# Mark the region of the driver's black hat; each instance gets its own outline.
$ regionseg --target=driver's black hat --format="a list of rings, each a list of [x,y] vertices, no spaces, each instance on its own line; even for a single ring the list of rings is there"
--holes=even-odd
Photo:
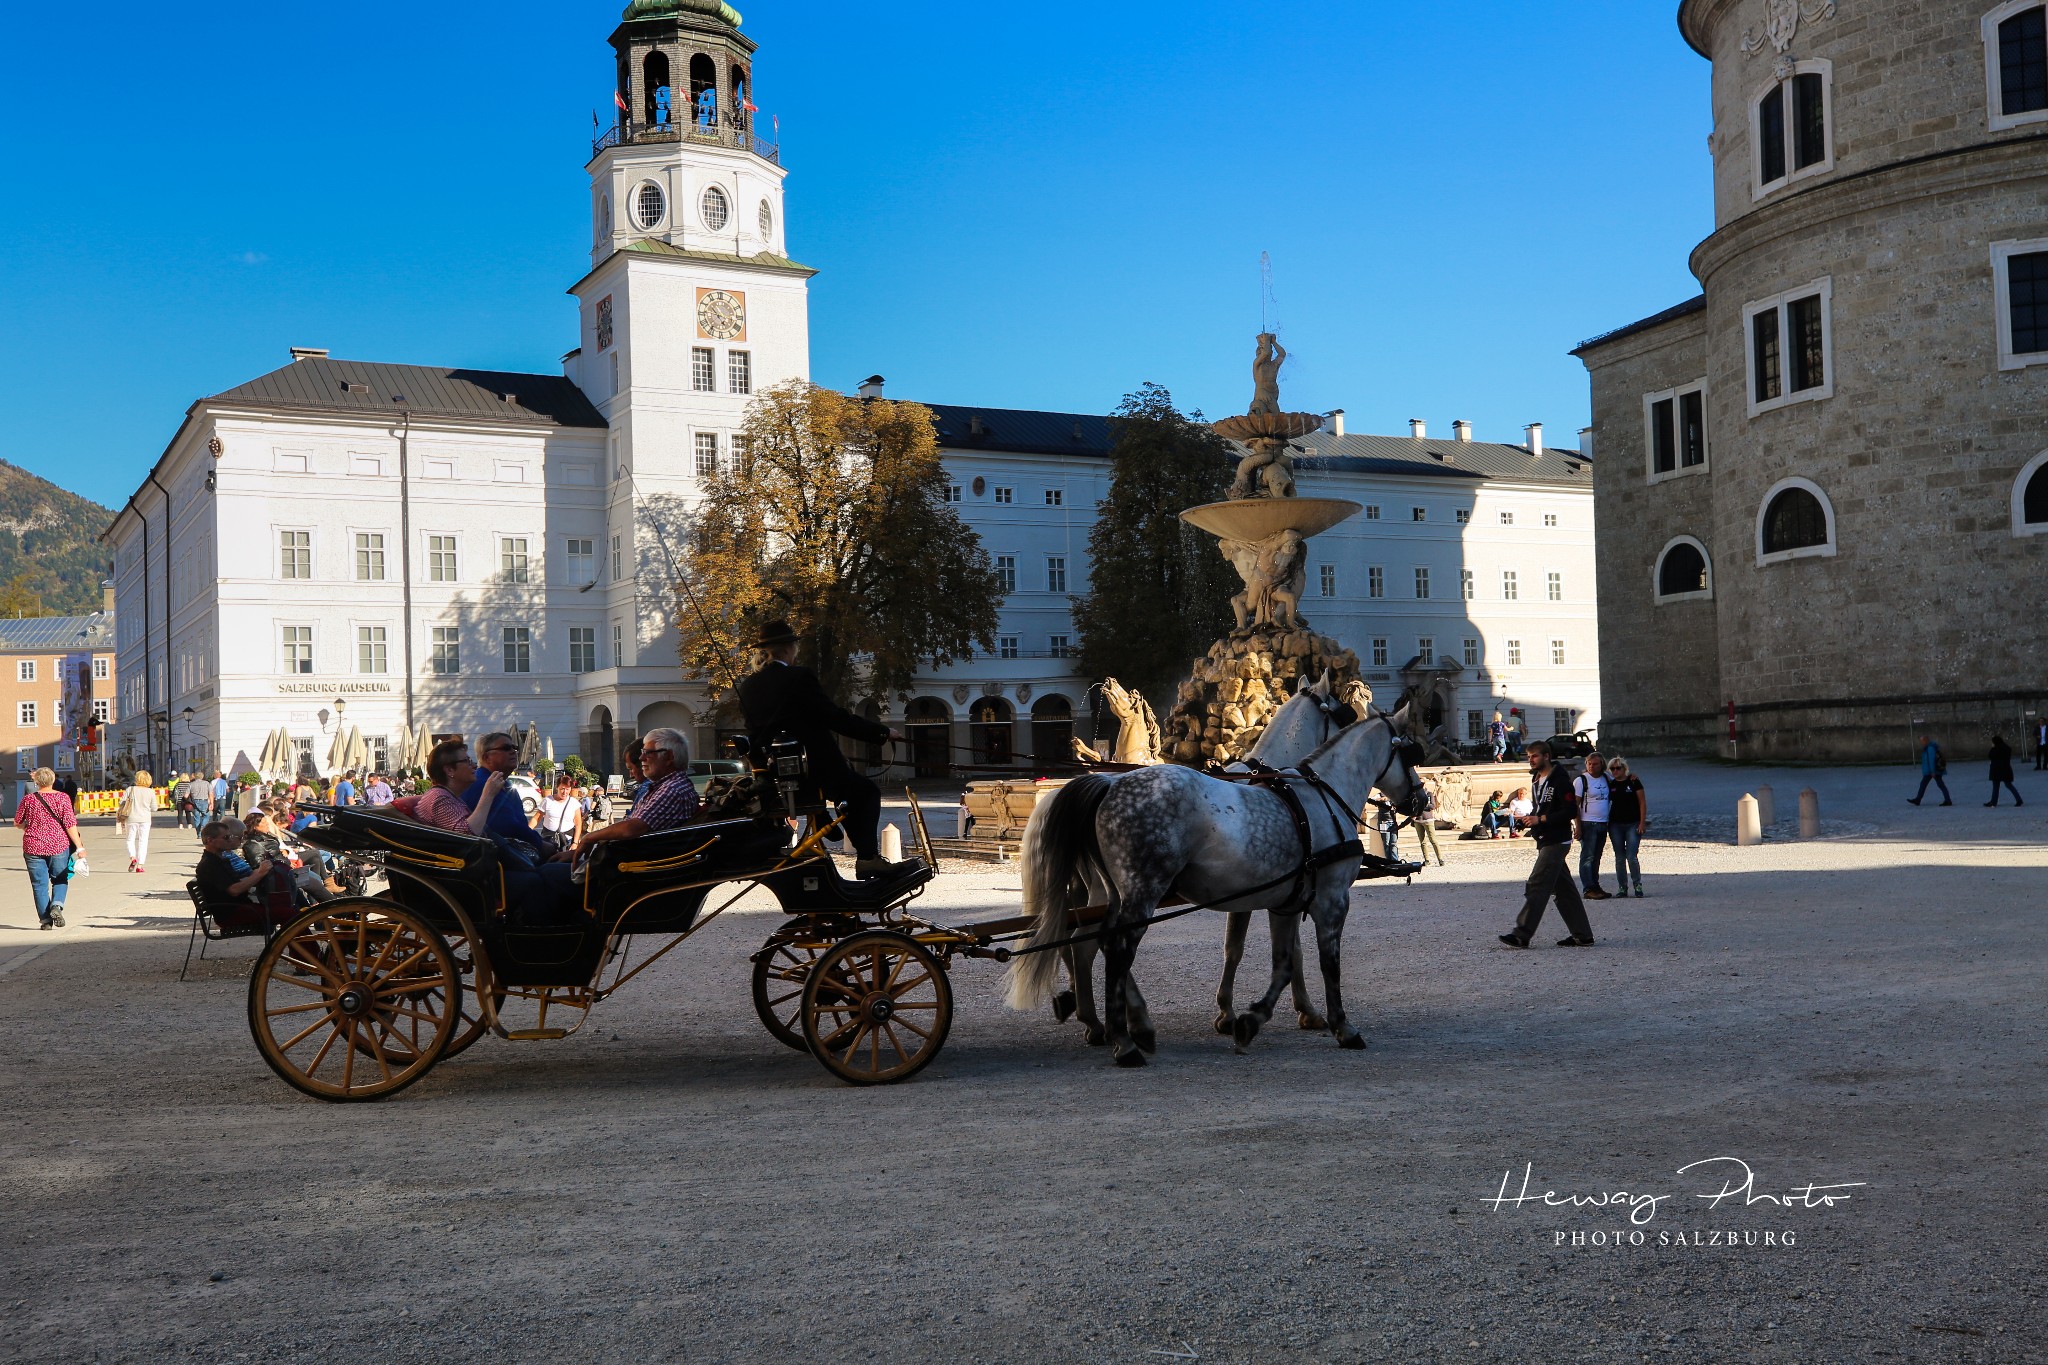
[[[761,628],[756,645],[761,648],[773,648],[788,644],[795,643],[798,637],[788,623],[781,621],[775,621],[764,624]]]

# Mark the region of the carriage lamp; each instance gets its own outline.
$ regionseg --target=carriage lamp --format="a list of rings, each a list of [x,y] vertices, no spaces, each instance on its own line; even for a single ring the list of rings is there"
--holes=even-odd
[[[796,819],[805,776],[804,750],[800,742],[793,739],[784,739],[772,743],[768,749],[768,764],[790,817]]]

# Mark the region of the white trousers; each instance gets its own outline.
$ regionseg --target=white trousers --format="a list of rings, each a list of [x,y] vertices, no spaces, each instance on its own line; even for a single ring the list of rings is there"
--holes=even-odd
[[[130,820],[127,827],[126,836],[127,850],[132,860],[139,863],[146,862],[151,826],[148,821],[138,820]]]

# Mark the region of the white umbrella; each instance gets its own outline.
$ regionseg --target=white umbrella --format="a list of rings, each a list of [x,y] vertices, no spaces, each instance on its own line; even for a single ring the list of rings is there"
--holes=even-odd
[[[328,752],[327,765],[330,770],[345,766],[348,727],[337,717],[332,741]]]
[[[555,750],[551,735],[545,741],[544,749],[546,761],[552,766],[555,762]]]
[[[367,742],[358,727],[350,726],[344,761],[342,767],[346,770],[360,773],[367,766],[369,754]]]
[[[407,765],[416,746],[415,734],[410,725],[401,724],[398,743],[391,750],[394,768]]]
[[[256,762],[259,773],[263,774],[266,778],[275,771],[277,754],[277,732],[271,732],[266,737]]]
[[[409,765],[424,772],[433,746],[432,735],[423,727],[417,734]]]
[[[539,758],[541,742],[537,726],[530,722],[522,739],[518,762],[519,767],[523,769],[531,769]]]

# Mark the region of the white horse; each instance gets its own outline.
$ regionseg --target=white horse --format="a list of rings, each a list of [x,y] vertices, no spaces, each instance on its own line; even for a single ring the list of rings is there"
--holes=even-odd
[[[1217,912],[1305,909],[1316,924],[1329,1027],[1342,1048],[1364,1048],[1365,1040],[1346,1018],[1340,987],[1341,936],[1362,853],[1357,837],[1357,816],[1376,787],[1406,814],[1415,814],[1422,788],[1413,771],[1414,752],[1389,718],[1378,715],[1344,729],[1283,778],[1295,804],[1272,787],[1230,782],[1171,765],[1145,769],[1110,780],[1090,774],[1065,788],[1057,812],[1043,821],[1025,875],[1037,922],[1028,948],[1056,944],[1074,933],[1065,891],[1088,863],[1097,864],[1109,882],[1109,909],[1098,933],[1106,962],[1107,1030],[1114,1060],[1121,1066],[1142,1066],[1157,1039],[1131,977],[1135,954],[1151,916],[1170,893]],[[1234,1020],[1233,1033],[1241,1050],[1257,1035],[1298,968],[1292,935],[1277,941],[1274,975],[1264,996]],[[1024,953],[1010,967],[1009,1000],[1018,1009],[1045,998],[1059,964],[1050,951]],[[1296,802],[1306,827],[1307,847],[1297,829]]]
[[[1302,678],[1294,695],[1274,713],[1246,762],[1232,765],[1231,771],[1249,772],[1259,767],[1278,769],[1293,766],[1347,725],[1364,715],[1370,699],[1358,683],[1341,697],[1326,672],[1315,684]],[[1089,1046],[1103,1045],[1107,1036],[1095,1004],[1092,975],[1098,945],[1091,936],[1061,951],[1072,986],[1052,997],[1055,1016],[1061,1023],[1078,1013]],[[1248,911],[1230,915],[1223,977],[1218,992],[1218,1032],[1229,1033],[1234,1015],[1230,1006],[1235,974],[1242,957],[1251,917]],[[1063,892],[1068,910],[1109,900],[1108,883],[1091,864]],[[1037,833],[1064,795],[1064,789],[1034,810],[1023,835],[1021,857],[1028,867],[1038,843]],[[1308,998],[1305,978],[1298,973],[1291,984],[1300,1027],[1317,1031],[1327,1026]],[[1276,958],[1282,934],[1299,940],[1299,912],[1275,912],[1272,926]]]

